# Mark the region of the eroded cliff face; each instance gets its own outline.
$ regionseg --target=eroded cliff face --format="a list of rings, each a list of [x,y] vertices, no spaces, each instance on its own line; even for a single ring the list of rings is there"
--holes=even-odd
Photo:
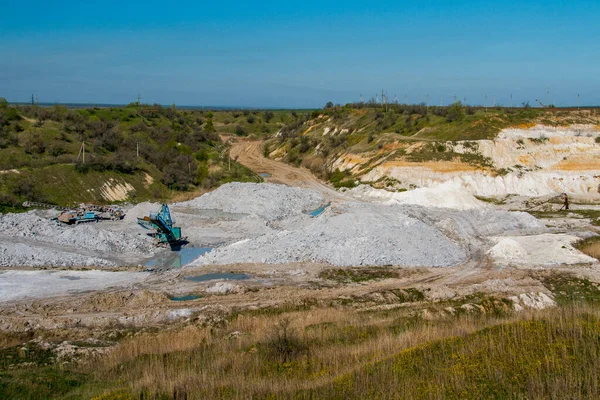
[[[464,141],[439,143],[439,152],[449,154],[449,160],[438,160],[410,162],[411,155],[417,154],[428,143],[398,144],[396,149],[381,149],[382,152],[388,150],[388,154],[366,171],[359,170],[370,157],[366,155],[344,154],[333,163],[334,168],[351,171],[361,182],[376,182],[388,178],[397,181],[397,185],[407,188],[422,187],[433,187],[450,182],[458,185],[479,196],[503,196],[511,194],[529,196],[542,196],[557,193],[563,193],[586,198],[600,198],[600,142],[600,127],[596,125],[576,125],[558,128],[538,125],[529,128],[503,129],[495,140]],[[481,160],[480,165],[467,160]]]

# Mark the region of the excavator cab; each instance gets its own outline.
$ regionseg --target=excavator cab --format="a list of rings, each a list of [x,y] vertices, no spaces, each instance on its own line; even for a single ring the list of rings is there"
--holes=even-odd
[[[150,230],[154,230],[152,235],[162,243],[167,243],[173,247],[182,244],[183,240],[181,233],[181,228],[173,226],[174,221],[171,216],[169,208],[167,204],[162,204],[160,212],[156,213],[150,213],[149,215],[142,218],[138,218],[138,224],[144,228]]]

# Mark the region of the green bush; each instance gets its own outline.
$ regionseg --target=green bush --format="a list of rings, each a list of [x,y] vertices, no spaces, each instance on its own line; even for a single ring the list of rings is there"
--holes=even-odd
[[[247,136],[248,133],[242,126],[238,125],[235,128],[234,133],[238,136]]]

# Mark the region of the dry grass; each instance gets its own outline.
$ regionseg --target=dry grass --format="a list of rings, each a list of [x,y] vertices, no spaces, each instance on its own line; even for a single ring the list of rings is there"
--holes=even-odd
[[[505,309],[501,300],[485,297],[478,304],[483,304],[487,313],[454,315],[438,312],[451,303],[429,304],[426,320],[419,316],[423,304],[382,311],[359,311],[351,307],[328,307],[286,311],[267,309],[243,312],[212,326],[189,325],[165,327],[169,330],[140,333],[131,332],[112,352],[79,365],[75,368],[49,364],[52,353],[29,344],[29,351],[22,353],[21,345],[4,350],[3,357],[26,357],[27,368],[4,369],[0,374],[0,398],[101,398],[105,400],[149,398],[169,399],[256,398],[337,398],[341,399],[376,398],[428,399],[457,398],[584,398],[598,398],[600,377],[600,310],[591,305],[598,294],[591,286],[585,290],[584,302],[572,301],[562,308],[513,314]],[[582,290],[581,282],[565,277],[551,282],[557,291]],[[7,338],[5,344],[10,345],[16,338]],[[6,367],[15,361],[5,360]]]
[[[533,314],[523,313],[519,315],[440,317],[434,321],[419,319],[404,309],[375,313],[363,313],[346,309],[327,308],[284,313],[279,315],[243,314],[221,328],[189,326],[181,331],[137,336],[125,342],[99,365],[94,365],[98,380],[116,383],[117,387],[125,388],[137,397],[142,392],[145,396],[162,395],[192,399],[217,398],[278,398],[282,397],[333,398],[347,397],[362,398],[365,390],[381,397],[388,391],[408,394],[397,398],[422,398],[409,389],[411,380],[418,378],[405,371],[406,379],[394,376],[398,363],[406,358],[412,363],[423,363],[423,369],[439,370],[440,378],[432,377],[433,381],[454,388],[470,388],[478,379],[478,371],[467,368],[471,357],[474,364],[482,363],[488,372],[493,370],[484,355],[489,353],[500,359],[504,351],[503,368],[507,369],[519,361],[518,355],[529,351],[530,341],[538,341],[537,337],[510,343],[510,337],[524,337],[528,334],[543,335],[551,330],[567,350],[573,343],[574,335],[584,335],[583,330],[567,330],[573,319],[562,310]],[[438,355],[436,342],[443,347],[446,342],[466,346],[461,359],[465,364],[461,373],[454,378],[447,377],[444,361],[452,358],[447,349]],[[536,321],[547,321],[541,330],[526,331],[531,317]],[[563,376],[576,382],[600,377],[597,372],[588,372],[589,377]],[[591,328],[600,331],[600,323],[593,319]],[[576,310],[576,319],[589,310]],[[435,398],[443,398],[444,392],[436,392]],[[597,354],[597,348],[589,348],[590,354]],[[542,388],[547,382],[536,381]]]
[[[210,191],[209,189],[199,188],[195,190],[190,192],[173,191],[169,199],[170,202],[182,202],[191,200],[200,196]]]
[[[585,254],[596,259],[600,260],[600,236],[595,236],[581,241],[576,244],[576,248]]]

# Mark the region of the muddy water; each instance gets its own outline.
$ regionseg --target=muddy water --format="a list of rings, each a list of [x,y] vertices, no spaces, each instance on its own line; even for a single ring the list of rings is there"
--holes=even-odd
[[[246,280],[251,278],[251,276],[246,274],[236,273],[211,273],[207,274],[193,276],[188,276],[183,279],[196,282],[210,281],[213,280]]]
[[[202,297],[199,295],[184,295],[182,296],[174,296],[170,298],[170,300],[175,301],[188,301],[198,299]]]
[[[180,268],[190,263],[202,255],[212,250],[212,247],[182,247],[180,250],[167,253],[162,253],[149,260],[144,266],[154,268],[156,269],[161,268],[167,269]]]

